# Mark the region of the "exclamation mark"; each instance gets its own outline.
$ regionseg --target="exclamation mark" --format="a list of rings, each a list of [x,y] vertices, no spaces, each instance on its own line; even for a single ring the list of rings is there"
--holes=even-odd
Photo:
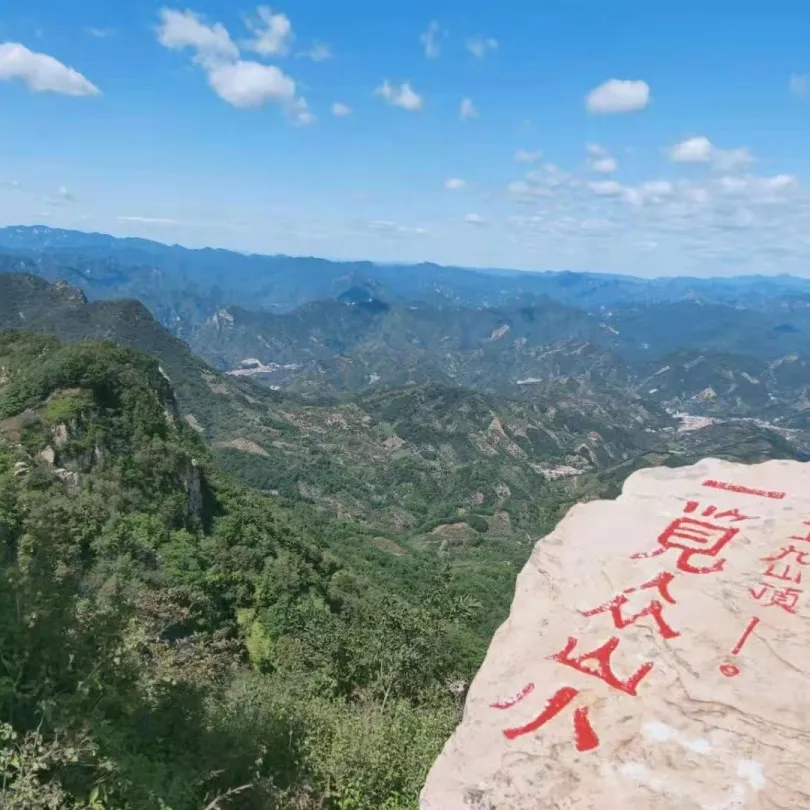
[[[760,621],[759,617],[753,617],[750,621],[739,641],[732,650],[732,655],[738,655],[749,637]],[[735,664],[725,663],[719,667],[721,673],[729,678],[734,677],[740,674],[740,670]]]

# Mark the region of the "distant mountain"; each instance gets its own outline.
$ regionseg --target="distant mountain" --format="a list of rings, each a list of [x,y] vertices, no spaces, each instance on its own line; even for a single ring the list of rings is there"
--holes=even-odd
[[[392,305],[371,297],[359,300],[353,294],[336,301],[315,302],[283,315],[233,308],[220,310],[195,331],[189,342],[197,353],[219,368],[254,377],[268,384],[300,390],[360,391],[433,380],[518,396],[521,385],[559,384],[564,378],[598,376],[601,382],[624,382],[619,363],[610,355],[617,343],[614,332],[588,313],[542,298],[515,309],[438,309],[422,305]]]
[[[538,295],[592,312],[606,312],[618,307],[643,306],[658,302],[694,301],[767,308],[777,299],[810,299],[810,280],[785,276],[753,276],[719,279],[670,278],[644,279],[610,274],[559,272],[522,272],[506,270],[476,270],[425,263],[414,265],[384,265],[367,262],[334,262],[319,258],[275,255],[249,255],[222,249],[192,249],[145,240],[35,226],[0,227],[0,249],[35,261],[35,271],[52,281],[61,278],[81,287],[90,298],[138,297],[167,326],[180,335],[222,307],[238,306],[272,312],[286,312],[313,301],[336,298],[349,289],[370,285],[392,303],[417,303],[433,307],[499,308],[520,306]]]
[[[810,408],[810,357],[797,354],[786,355],[774,361],[765,361],[748,355],[705,352],[690,350],[671,354],[649,364],[649,375],[639,381],[637,390],[648,397],[680,411],[725,418],[730,416],[780,420],[789,417],[791,413]]]
[[[636,399],[675,411],[719,418],[787,419],[809,406],[810,308],[795,300],[789,308],[778,301],[768,310],[686,301],[625,308],[599,317],[544,297],[514,308],[469,309],[390,304],[373,297],[367,290],[354,291],[337,301],[316,302],[282,315],[235,308],[221,310],[195,330],[190,340],[195,351],[218,368],[283,390],[344,396],[352,392],[370,392],[412,383],[434,381],[526,401],[573,397],[598,410],[600,402],[624,403],[629,414]]]
[[[697,349],[702,351],[742,353],[765,359],[774,359],[793,352],[810,353],[810,302],[801,298],[791,299],[776,298],[767,305],[745,306],[695,301],[677,301],[618,309],[604,320],[617,331],[625,356],[641,359],[664,355],[684,349]]]
[[[206,430],[246,419],[243,399],[249,380],[320,400],[427,382],[465,387],[512,400],[578,402],[603,417],[612,408],[619,422],[639,406],[716,418],[755,418],[782,424],[810,407],[810,353],[805,326],[810,309],[798,300],[777,303],[768,311],[686,301],[629,308],[601,318],[543,297],[513,308],[469,309],[404,305],[384,300],[377,285],[352,285],[338,299],[307,304],[289,313],[276,314],[235,307],[218,310],[188,336],[195,352],[214,367],[203,364],[137,301],[88,301],[80,291],[62,283],[51,285],[34,276],[0,272],[0,325],[53,332],[66,340],[106,338],[156,354],[174,382],[181,402],[191,402]],[[5,257],[5,269],[31,269],[33,259]],[[210,396],[212,391],[226,391],[234,397]]]

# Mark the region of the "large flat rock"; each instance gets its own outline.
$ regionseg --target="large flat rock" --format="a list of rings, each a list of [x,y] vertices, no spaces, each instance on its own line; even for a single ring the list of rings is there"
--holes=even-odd
[[[510,616],[496,633],[468,694],[463,719],[430,772],[421,797],[421,810],[694,810],[805,810],[810,808],[810,464],[779,460],[748,466],[709,459],[691,467],[647,469],[631,475],[618,499],[575,506],[552,534],[539,541],[518,579]]]

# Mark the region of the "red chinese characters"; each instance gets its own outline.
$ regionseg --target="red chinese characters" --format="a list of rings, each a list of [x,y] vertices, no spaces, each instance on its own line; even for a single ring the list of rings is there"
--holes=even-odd
[[[769,563],[761,575],[762,579],[757,587],[749,589],[750,595],[764,607],[776,607],[790,614],[795,614],[803,591],[800,587],[804,573],[802,569],[810,566],[810,535],[805,536],[793,535],[789,539],[797,542],[785,545],[772,554],[762,557],[761,562]],[[732,655],[737,656],[749,637],[760,622],[760,617],[754,617],[750,621],[738,643],[731,651]],[[720,666],[720,672],[727,677],[735,677],[741,673],[739,667],[732,663],[725,663]],[[802,525],[810,525],[810,521],[804,521]],[[774,494],[766,494],[768,498]],[[802,546],[796,544],[807,544]]]
[[[782,546],[779,551],[760,559],[768,564],[761,575],[761,581],[757,587],[748,589],[751,596],[765,607],[776,607],[790,614],[796,614],[800,598],[803,593],[802,584],[803,574],[808,573],[804,569],[810,568],[810,535],[804,536],[793,535],[789,539],[797,542]]]
[[[612,668],[611,658],[619,644],[619,638],[614,636],[602,645],[594,650],[583,652],[577,657],[571,656],[578,643],[577,638],[569,637],[568,642],[562,650],[547,657],[587,675],[597,677],[613,688],[632,696],[636,696],[638,686],[653,668],[653,664],[648,662],[641,666],[629,677],[623,680],[617,677]],[[587,666],[585,662],[591,660],[598,662],[598,667]]]
[[[799,599],[802,594],[802,590],[797,588],[789,587],[780,588],[767,583],[761,584],[759,588],[753,588],[749,589],[750,594],[758,601],[763,602],[765,607],[779,607],[791,614],[795,614],[798,604]]]
[[[728,491],[738,494],[742,494],[772,499],[781,500],[786,497],[786,493],[781,491],[768,491],[760,489],[748,487],[731,483],[712,480],[707,480],[703,482],[703,486],[715,489]]]
[[[584,616],[588,617],[605,612],[611,612],[616,629],[623,629],[644,616],[651,616],[656,621],[660,633],[666,639],[676,638],[680,634],[669,626],[663,616],[663,603],[658,599],[651,599],[643,609],[628,617],[624,615],[623,608],[628,602],[628,595],[656,587],[662,599],[671,604],[676,604],[668,589],[675,576],[668,572],[661,572],[654,578],[637,587],[628,588],[611,600],[590,611],[580,611]]]
[[[715,573],[721,571],[725,563],[725,559],[716,559],[709,565],[695,565],[695,558],[714,558],[739,534],[739,529],[724,524],[748,520],[749,516],[741,514],[737,509],[720,511],[714,506],[709,506],[700,513],[702,520],[692,517],[680,517],[672,521],[658,538],[659,548],[649,552],[641,552],[633,555],[633,559],[642,559],[660,556],[670,549],[679,551],[676,567],[684,573],[697,574]],[[696,513],[699,507],[697,502],[689,500],[683,511],[690,514]]]
[[[586,675],[598,678],[613,688],[635,697],[638,686],[654,667],[651,662],[645,663],[627,678],[622,679],[613,671],[612,656],[619,644],[619,637],[613,637],[596,649],[572,655],[579,641],[571,636],[563,649],[546,657]],[[580,690],[569,686],[560,687],[546,704],[541,713],[525,725],[504,729],[503,734],[510,740],[538,730],[562,712],[580,694]],[[573,714],[574,733],[577,750],[586,751],[597,747],[599,743],[598,736],[591,725],[587,707],[576,707]],[[522,696],[532,690],[526,687],[518,694]],[[596,661],[598,667],[589,666],[586,661]],[[492,706],[502,708],[505,702],[500,702]],[[517,703],[510,700],[511,705]]]
[[[550,698],[543,710],[535,719],[523,726],[505,729],[503,733],[510,740],[538,730],[562,711],[578,696],[580,690],[567,686],[558,689],[556,693]],[[590,723],[587,707],[577,707],[574,711],[573,723],[576,748],[580,751],[586,751],[595,748],[599,745],[599,739]]]
[[[497,701],[490,704],[491,709],[492,708],[503,710],[508,709],[520,702],[535,689],[535,684],[530,682],[521,690],[515,694],[506,698]]]
[[[738,534],[739,530],[734,524],[751,519],[737,509],[721,510],[712,505],[702,507],[694,500],[684,505],[684,516],[673,520],[658,537],[658,549],[633,555],[632,559],[645,559],[659,556],[672,549],[679,552],[674,564],[678,571],[689,574],[707,574],[723,570],[725,560],[717,557]],[[585,617],[609,616],[615,629],[623,630],[644,618],[652,619],[662,639],[668,640],[678,637],[681,632],[671,626],[664,614],[665,605],[678,604],[670,589],[677,573],[661,571],[653,577],[633,587],[625,588],[612,598],[592,609],[579,611]],[[652,661],[645,662],[628,673],[626,659],[619,653],[620,637],[612,634],[604,643],[593,649],[582,650],[578,638],[571,636],[559,651],[545,657],[583,676],[599,679],[613,690],[631,697],[637,696],[639,688],[655,667]],[[576,750],[587,751],[599,746],[599,738],[591,723],[587,706],[577,706],[575,702],[582,690],[567,684],[557,688],[538,714],[525,724],[503,729],[503,735],[510,740],[538,731],[561,714],[570,711]],[[495,709],[510,710],[530,695],[536,687],[530,683],[513,696],[490,704]]]

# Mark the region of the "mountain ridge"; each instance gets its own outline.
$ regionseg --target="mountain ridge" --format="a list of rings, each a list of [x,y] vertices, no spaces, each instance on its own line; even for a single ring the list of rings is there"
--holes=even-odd
[[[665,277],[648,279],[607,273],[574,273],[570,271],[528,271],[444,266],[428,262],[412,265],[241,253],[227,249],[204,248],[194,249],[132,237],[118,237],[37,226],[10,226],[0,229],[0,249],[36,259],[50,258],[73,266],[73,281],[82,283],[89,297],[120,297],[133,287],[133,275],[158,274],[137,297],[148,295],[147,305],[157,313],[162,302],[167,313],[158,315],[168,326],[176,301],[166,306],[167,295],[176,295],[179,287],[198,296],[201,313],[191,312],[187,317],[207,317],[219,307],[237,304],[272,311],[287,311],[309,301],[334,297],[360,280],[380,283],[400,302],[422,302],[436,307],[517,304],[523,297],[546,294],[560,302],[593,310],[624,304],[696,298],[728,303],[773,299],[780,295],[810,295],[810,280],[787,275],[704,278]],[[105,283],[95,283],[93,272],[103,274],[111,270]],[[228,290],[224,290],[223,279],[228,279]]]

